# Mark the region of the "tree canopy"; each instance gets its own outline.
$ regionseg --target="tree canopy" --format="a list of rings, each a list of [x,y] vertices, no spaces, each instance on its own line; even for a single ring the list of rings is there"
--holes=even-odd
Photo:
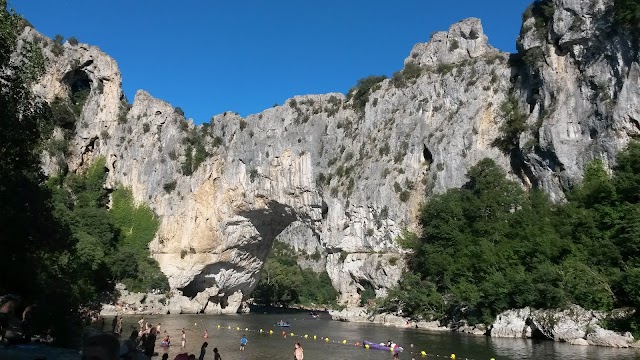
[[[415,317],[441,318],[450,317],[488,323],[504,310],[529,306],[537,308],[560,308],[572,303],[589,309],[610,310],[616,307],[640,307],[640,283],[636,281],[640,273],[640,150],[640,144],[633,142],[619,154],[612,174],[608,173],[601,160],[593,160],[585,169],[583,181],[568,193],[568,202],[554,205],[541,190],[524,191],[516,182],[507,179],[505,172],[490,159],[481,160],[469,170],[467,183],[463,187],[433,196],[421,210],[422,236],[415,244],[409,272],[401,283],[381,304],[384,309],[404,312]],[[631,318],[624,326],[627,330],[636,330],[635,319]],[[424,299],[417,305],[415,299]]]

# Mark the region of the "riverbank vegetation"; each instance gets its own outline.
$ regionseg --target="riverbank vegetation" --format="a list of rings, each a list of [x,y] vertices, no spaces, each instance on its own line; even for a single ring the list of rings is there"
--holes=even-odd
[[[312,307],[332,307],[336,305],[337,292],[333,287],[326,271],[319,274],[307,268],[300,267],[297,262],[297,255],[294,249],[284,243],[276,241],[273,245],[271,252],[267,258],[262,273],[262,277],[252,295],[255,302],[264,305],[278,305],[282,306],[301,305]]]
[[[62,172],[47,179],[41,169],[40,155],[50,144],[56,126],[60,127],[60,108],[56,102],[51,105],[33,96],[30,90],[32,83],[43,74],[45,63],[41,48],[27,44],[23,47],[18,61],[11,61],[11,56],[16,52],[17,35],[27,24],[25,20],[7,8],[6,0],[0,0],[0,172],[0,284],[0,295],[16,294],[22,297],[21,308],[34,303],[38,305],[34,311],[34,334],[52,329],[59,343],[70,344],[79,318],[77,312],[82,307],[95,304],[99,293],[112,290],[115,281],[123,281],[135,289],[166,288],[166,280],[146,249],[148,242],[153,238],[159,222],[148,208],[135,206],[130,193],[123,189],[117,189],[111,196],[112,208],[108,209],[110,194],[104,187],[106,172],[104,159],[99,159],[80,173],[68,173],[65,165],[60,167]]]
[[[412,245],[414,251],[408,274],[380,305],[384,311],[400,311],[415,318],[465,319],[472,323],[490,323],[498,313],[508,309],[529,306],[537,308],[560,308],[573,303],[589,309],[606,310],[623,307],[640,308],[640,144],[635,142],[619,154],[612,174],[608,174],[601,160],[594,160],[585,169],[583,181],[568,193],[566,202],[555,204],[540,190],[525,191],[515,182],[507,179],[504,171],[490,159],[483,159],[468,171],[468,181],[462,188],[449,190],[443,194],[433,196],[422,209],[421,220],[423,231],[420,240]],[[617,324],[621,330],[640,331],[639,316]]]

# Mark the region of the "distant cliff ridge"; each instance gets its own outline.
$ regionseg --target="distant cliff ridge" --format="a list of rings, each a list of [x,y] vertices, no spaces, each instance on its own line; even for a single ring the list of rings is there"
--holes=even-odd
[[[162,220],[150,249],[176,294],[170,299],[172,312],[235,313],[257,284],[261,268],[275,238],[289,244],[303,255],[322,254],[319,260],[309,256],[304,265],[319,270],[326,269],[344,304],[357,305],[363,290],[372,287],[379,297],[400,279],[406,256],[394,240],[406,229],[416,231],[419,206],[432,193],[463,185],[468,168],[488,156],[528,187],[541,187],[557,201],[563,201],[564,191],[579,179],[587,162],[598,157],[611,167],[617,152],[640,133],[640,68],[635,40],[609,26],[613,22],[612,1],[537,1],[525,14],[517,54],[502,53],[488,44],[480,20],[471,18],[452,25],[447,32],[436,32],[429,42],[416,45],[392,79],[368,78],[346,96],[339,93],[297,96],[278,106],[244,118],[229,112],[212,117],[211,123],[195,126],[185,119],[181,111],[141,90],[130,106],[125,100],[117,63],[97,48],[83,44],[56,44],[29,27],[21,34],[21,42],[34,41],[42,46],[47,62],[45,74],[33,90],[49,102],[60,96],[78,106],[80,115],[72,133],[56,131],[55,136],[69,143],[66,155],[52,150],[43,155],[43,166],[48,174],[63,166],[77,172],[102,155],[107,159],[108,185],[130,187],[137,202],[146,203]]]

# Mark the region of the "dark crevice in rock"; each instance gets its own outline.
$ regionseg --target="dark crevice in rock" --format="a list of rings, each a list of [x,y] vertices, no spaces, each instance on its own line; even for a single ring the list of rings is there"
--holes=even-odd
[[[433,162],[433,156],[431,152],[426,145],[423,144],[423,159],[427,164],[427,171],[430,169],[431,165]]]
[[[81,65],[80,64],[79,68],[85,68],[93,64],[94,60],[92,59],[90,59],[86,61]]]
[[[328,206],[328,204],[323,200],[322,199],[321,210],[322,218],[325,219],[326,219],[327,216],[329,211]]]
[[[640,131],[640,122],[632,117],[629,117],[629,121],[633,124],[638,131]]]

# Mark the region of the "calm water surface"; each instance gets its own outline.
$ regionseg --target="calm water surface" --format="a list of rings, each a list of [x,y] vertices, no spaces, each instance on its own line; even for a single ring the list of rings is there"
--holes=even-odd
[[[152,324],[161,323],[161,332],[168,331],[173,345],[167,349],[159,347],[162,336],[158,337],[157,360],[165,352],[169,353],[169,359],[182,352],[194,353],[197,358],[202,343],[204,330],[208,330],[208,340],[209,345],[205,359],[213,359],[213,347],[218,348],[223,360],[292,360],[294,341],[300,341],[304,349],[305,360],[323,359],[342,360],[391,360],[391,352],[365,349],[354,344],[363,340],[382,342],[391,339],[405,348],[399,359],[448,359],[453,352],[457,359],[489,360],[524,359],[554,359],[571,360],[586,359],[621,360],[640,359],[640,350],[607,348],[588,346],[577,346],[547,341],[538,342],[521,339],[500,339],[449,333],[435,333],[412,329],[404,329],[371,324],[334,322],[324,312],[319,319],[312,319],[307,313],[283,314],[251,314],[240,315],[178,315],[144,316]],[[138,317],[124,317],[123,335],[130,332],[132,326],[137,326]],[[180,334],[184,327],[187,335],[187,343],[184,350],[180,349]],[[244,333],[249,341],[244,353],[239,351],[239,342]],[[273,325],[281,319],[292,324],[290,328],[278,328]],[[422,350],[427,352],[426,358],[419,355]],[[286,339],[282,334],[283,329],[287,334]],[[413,354],[409,344],[414,344]],[[109,325],[112,318],[106,318]],[[341,344],[344,339],[348,344]],[[328,337],[329,342],[322,339]]]

